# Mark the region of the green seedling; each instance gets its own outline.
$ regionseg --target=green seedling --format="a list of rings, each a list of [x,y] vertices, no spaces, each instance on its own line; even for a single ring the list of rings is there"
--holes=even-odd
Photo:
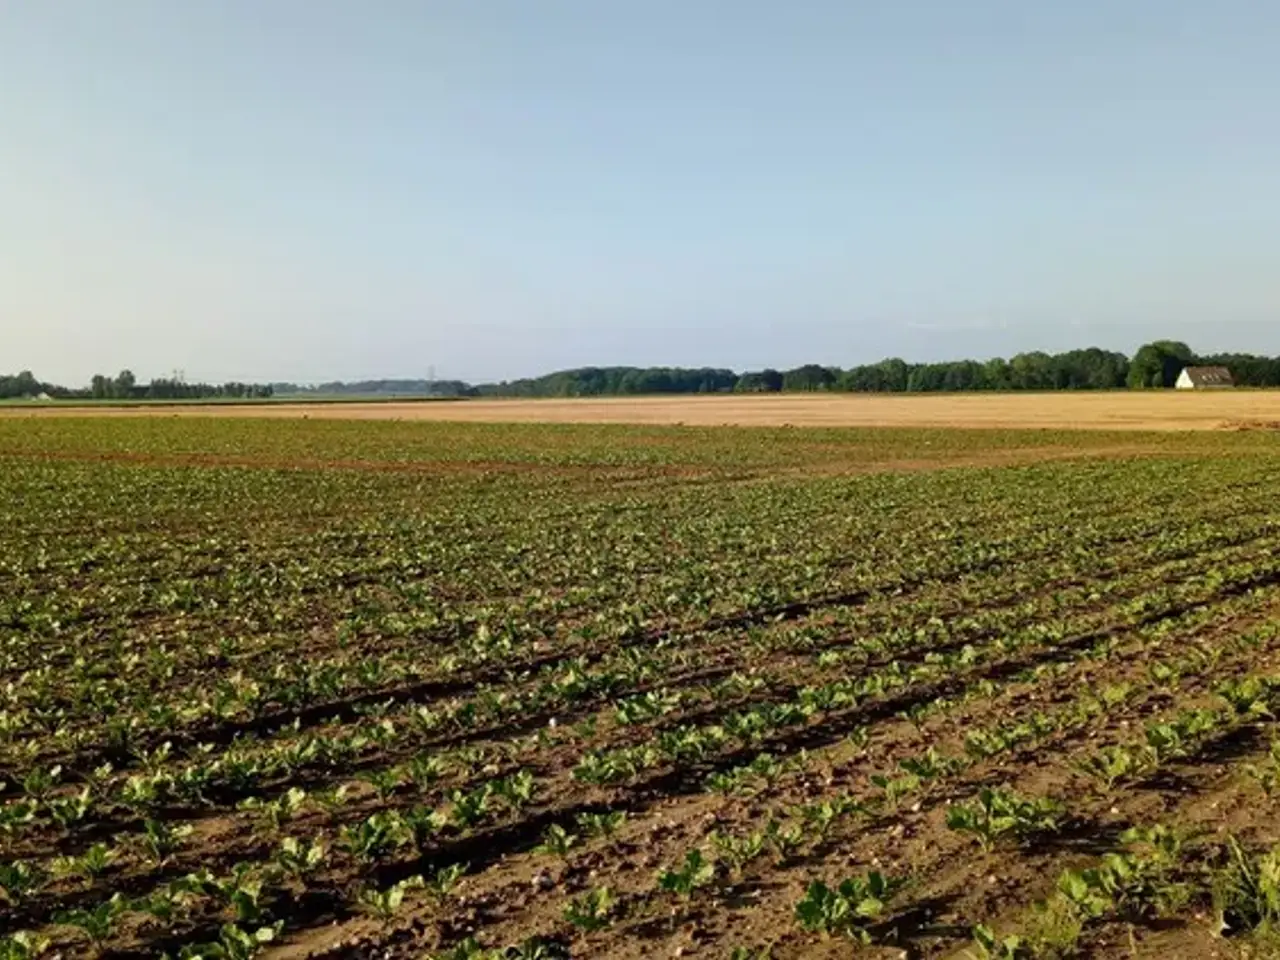
[[[0,937],[0,960],[36,960],[47,952],[51,944],[50,940],[25,931],[21,931],[11,935]]]
[[[990,851],[1004,835],[1023,837],[1039,832],[1052,832],[1057,830],[1062,810],[1060,805],[1048,798],[1026,799],[1009,792],[984,788],[972,803],[950,807],[947,812],[947,825],[950,829],[973,835],[985,851]]]
[[[589,838],[608,838],[613,836],[616,832],[626,821],[628,814],[624,811],[613,811],[605,813],[584,813],[579,815],[576,821],[577,825]]]
[[[162,821],[149,819],[144,822],[144,831],[140,839],[142,847],[150,861],[155,864],[163,864],[180,846],[183,840],[190,836],[193,831],[193,826],[185,824],[172,826]]]
[[[426,885],[421,875],[415,875],[383,889],[372,886],[362,886],[358,891],[356,897],[356,905],[385,923],[393,919],[401,907],[408,891],[422,888]]]
[[[603,929],[610,925],[616,901],[608,886],[594,889],[581,896],[574,899],[565,907],[564,914],[565,919],[579,929],[589,933]]]
[[[972,930],[974,948],[966,954],[973,960],[1030,960],[1034,955],[1030,946],[1022,936],[1012,935],[1001,938],[993,930],[982,924],[978,924]]]
[[[128,909],[128,902],[121,893],[117,892],[108,900],[91,909],[76,909],[55,914],[54,923],[76,929],[87,939],[95,951],[100,952],[115,931],[121,918]]]
[[[274,855],[275,862],[285,876],[299,881],[314,871],[326,861],[328,853],[321,836],[309,841],[302,841],[292,837],[284,837]]]
[[[10,905],[16,906],[29,895],[40,889],[47,877],[38,866],[26,861],[18,860],[0,865],[0,893]]]
[[[557,824],[551,824],[544,833],[542,843],[536,848],[535,852],[561,857],[567,856],[569,852],[578,842],[578,836],[568,833],[564,828]]]
[[[1080,772],[1101,782],[1109,792],[1121,781],[1138,775],[1146,768],[1144,763],[1132,750],[1123,746],[1115,745],[1102,748],[1098,753],[1092,754],[1074,764]]]
[[[741,875],[747,864],[762,856],[768,845],[768,834],[764,831],[758,831],[742,836],[736,836],[717,833],[712,835],[712,842],[720,859],[727,863],[734,875]]]
[[[439,900],[443,900],[452,895],[468,868],[468,863],[456,863],[445,867],[441,867],[426,879],[425,890]]]
[[[866,922],[883,918],[892,897],[905,883],[901,880],[888,878],[878,872],[871,872],[863,878],[848,878],[833,889],[819,880],[810,883],[803,898],[795,905],[795,917],[804,930],[826,934],[847,934],[869,945],[871,941]]]
[[[872,775],[870,779],[873,785],[877,787],[883,792],[887,808],[893,812],[897,811],[903,798],[919,789],[921,782],[920,777],[914,774],[909,773],[901,776],[891,777],[883,775]]]
[[[695,848],[687,852],[681,868],[666,870],[659,874],[658,885],[661,890],[674,893],[686,898],[690,897],[696,890],[708,885],[715,879],[715,864],[706,860],[700,850]]]

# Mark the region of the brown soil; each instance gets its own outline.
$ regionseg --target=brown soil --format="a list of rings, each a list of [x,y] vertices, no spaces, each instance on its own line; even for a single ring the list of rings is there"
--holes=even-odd
[[[0,416],[235,417],[494,422],[607,423],[840,427],[865,426],[1149,430],[1269,429],[1280,422],[1280,391],[1254,391],[1187,393],[1165,391],[1144,393],[942,394],[917,396],[844,394],[512,400],[476,400],[455,402],[303,403],[116,407],[104,406],[53,406],[0,408]]]

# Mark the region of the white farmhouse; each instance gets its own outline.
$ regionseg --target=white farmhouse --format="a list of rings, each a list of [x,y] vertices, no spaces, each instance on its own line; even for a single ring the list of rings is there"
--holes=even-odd
[[[1226,367],[1216,366],[1184,367],[1175,384],[1177,389],[1217,389],[1230,388],[1234,386],[1234,382],[1231,372]]]

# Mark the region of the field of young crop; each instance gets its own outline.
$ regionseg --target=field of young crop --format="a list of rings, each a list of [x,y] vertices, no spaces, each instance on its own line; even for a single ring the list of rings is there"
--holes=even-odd
[[[1280,941],[1280,441],[1273,432],[1177,434],[454,424],[157,418],[0,419],[0,960],[45,956],[276,958],[839,957],[1276,957]]]

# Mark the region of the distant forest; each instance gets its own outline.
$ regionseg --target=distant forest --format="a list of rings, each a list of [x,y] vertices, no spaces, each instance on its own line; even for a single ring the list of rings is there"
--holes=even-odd
[[[132,371],[126,369],[116,376],[95,375],[87,387],[72,388],[40,381],[28,370],[15,375],[0,375],[0,399],[48,397],[52,399],[154,400],[212,399],[249,399],[272,397],[272,387],[267,385],[233,382],[217,384],[187,382],[177,377],[153,379],[147,383],[139,383]]]
[[[328,383],[306,388],[278,383],[272,385],[277,395],[312,393],[321,395],[376,394],[517,397],[562,397],[661,394],[840,391],[847,392],[918,392],[1111,389],[1172,387],[1183,367],[1190,365],[1221,365],[1231,369],[1239,386],[1280,387],[1280,358],[1240,354],[1196,355],[1184,342],[1159,341],[1142,346],[1133,356],[1092,347],[1059,354],[1036,352],[982,361],[972,360],[913,364],[897,358],[849,368],[809,364],[786,370],[769,369],[741,372],[721,368],[587,367],[550,373],[541,377],[477,385],[456,381],[397,380]]]
[[[541,377],[477,385],[460,381],[397,379],[315,384],[188,383],[178,378],[154,379],[143,385],[127,369],[115,377],[95,376],[86,388],[68,388],[38,381],[28,370],[14,376],[0,376],[0,399],[47,396],[56,399],[125,399],[140,400],[347,396],[560,397],[666,394],[800,392],[819,391],[901,393],[977,391],[1139,389],[1172,387],[1184,366],[1208,365],[1229,367],[1239,387],[1280,387],[1280,357],[1234,354],[1196,355],[1184,342],[1157,341],[1143,346],[1132,356],[1092,347],[1058,354],[1034,352],[1003,358],[913,364],[897,358],[848,368],[809,364],[786,370],[767,369],[743,372],[717,368],[587,367],[547,374]]]

